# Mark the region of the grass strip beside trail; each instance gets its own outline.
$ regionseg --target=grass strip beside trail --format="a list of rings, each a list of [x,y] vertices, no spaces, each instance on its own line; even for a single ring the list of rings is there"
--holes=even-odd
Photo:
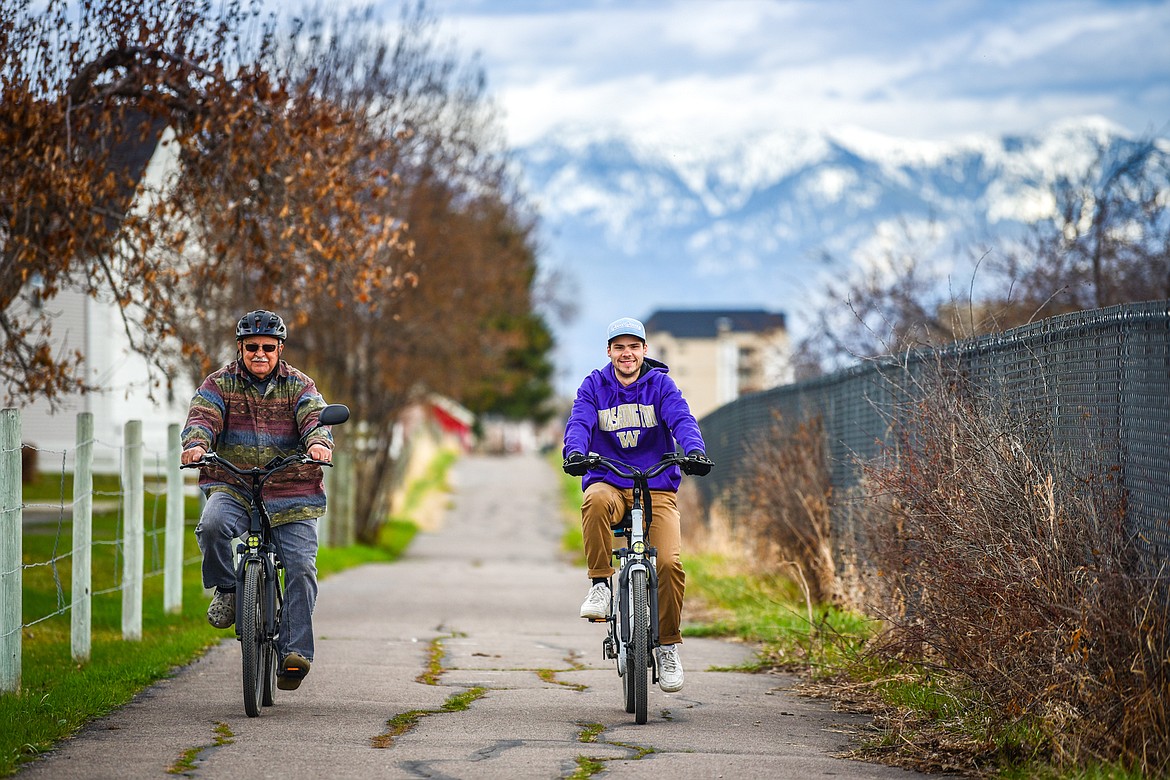
[[[738,571],[735,564],[715,554],[684,555],[688,589],[687,599],[708,608],[710,616],[702,621],[684,624],[683,636],[708,637],[733,637],[761,644],[754,669],[781,669],[833,676],[844,666],[851,665],[877,629],[877,622],[856,613],[822,605],[810,615],[798,586],[782,574],[764,576]]]
[[[224,636],[206,623],[206,600],[199,582],[186,581],[184,588],[184,609],[181,615],[164,615],[161,608],[161,587],[147,587],[147,604],[143,613],[143,640],[131,643],[122,640],[120,622],[121,592],[94,597],[94,621],[89,662],[77,665],[71,658],[69,614],[59,616],[25,629],[22,641],[22,682],[20,693],[0,695],[0,722],[7,724],[0,732],[0,775],[12,775],[22,763],[50,749],[55,743],[77,731],[83,725],[114,710],[131,700],[139,691],[195,659]]]

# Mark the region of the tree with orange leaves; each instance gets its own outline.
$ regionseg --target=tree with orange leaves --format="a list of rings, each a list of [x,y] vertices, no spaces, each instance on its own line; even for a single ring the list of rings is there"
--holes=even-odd
[[[53,354],[53,317],[42,304],[67,287],[119,305],[130,344],[150,361],[161,383],[172,369],[174,340],[194,363],[207,367],[207,350],[193,314],[203,310],[198,293],[242,282],[284,285],[285,290],[324,291],[340,298],[371,298],[393,285],[395,273],[387,258],[399,250],[399,221],[385,210],[364,207],[388,196],[392,182],[375,162],[388,138],[367,135],[346,109],[322,100],[309,83],[293,84],[275,67],[276,25],[230,3],[213,16],[208,4],[192,0],[146,5],[126,0],[49,1],[42,11],[27,1],[4,5],[0,13],[1,88],[0,141],[8,151],[0,165],[0,335],[3,339],[0,376],[13,399],[44,397],[51,401],[67,393],[87,390],[81,355]],[[175,176],[154,186],[140,180],[147,161],[163,141],[168,131]],[[339,289],[328,266],[343,260],[355,287]]]

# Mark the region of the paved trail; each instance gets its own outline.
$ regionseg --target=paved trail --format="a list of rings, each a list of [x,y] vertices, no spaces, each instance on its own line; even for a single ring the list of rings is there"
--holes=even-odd
[[[832,757],[848,744],[847,727],[862,720],[784,691],[785,677],[706,670],[747,660],[751,649],[728,641],[687,639],[682,647],[687,687],[675,695],[652,689],[649,723],[638,727],[623,709],[618,677],[601,655],[602,628],[575,617],[587,584],[583,570],[567,563],[559,551],[558,477],[547,463],[533,456],[465,458],[453,470],[454,497],[439,530],[418,536],[402,562],[353,569],[322,581],[316,614],[317,656],[311,673],[297,692],[278,692],[277,703],[258,718],[246,718],[241,703],[238,643],[227,639],[200,660],[138,696],[129,706],[99,721],[18,775],[23,778],[164,778],[186,752],[195,758],[184,774],[196,778],[566,778],[585,760],[598,762],[600,775],[611,778],[911,778],[911,772]],[[388,739],[388,721],[408,712],[418,715],[415,727]],[[484,691],[463,710],[443,711],[444,703],[477,687]],[[442,666],[435,683],[422,677],[435,663]],[[597,730],[594,742],[581,742],[582,733]]]

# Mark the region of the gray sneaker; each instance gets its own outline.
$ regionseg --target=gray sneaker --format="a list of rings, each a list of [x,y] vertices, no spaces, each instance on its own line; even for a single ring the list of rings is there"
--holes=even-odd
[[[679,691],[683,687],[684,675],[677,644],[659,646],[657,653],[659,684],[662,691],[670,693]]]
[[[215,628],[224,629],[231,627],[234,623],[235,617],[235,592],[222,592],[217,588],[211,603],[208,608],[207,613],[208,622]]]

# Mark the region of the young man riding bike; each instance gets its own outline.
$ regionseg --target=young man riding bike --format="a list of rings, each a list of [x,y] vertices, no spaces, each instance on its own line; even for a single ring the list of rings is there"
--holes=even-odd
[[[331,462],[333,440],[327,428],[312,430],[325,403],[312,379],[281,359],[288,328],[278,314],[258,309],[243,316],[236,325],[237,359],[205,378],[192,399],[182,441],[181,463],[198,462],[208,450],[242,468],[262,467],[276,456],[288,455],[305,447],[312,460]],[[326,506],[321,466],[305,464],[280,472],[264,486],[273,532],[285,572],[286,589],[279,642],[280,666],[276,683],[281,690],[295,690],[311,667],[314,645],[312,614],[318,589],[316,573],[317,523]],[[198,484],[208,498],[195,532],[203,557],[203,584],[216,592],[206,615],[215,628],[230,628],[235,621],[234,543],[249,527],[248,501],[237,486],[212,466],[201,470]]]
[[[700,456],[699,462],[688,467],[688,474],[705,475],[711,468],[699,426],[664,363],[648,358],[644,324],[630,317],[613,321],[607,331],[610,365],[592,372],[579,387],[565,428],[563,452],[566,472],[583,477],[582,525],[585,554],[592,584],[580,611],[580,617],[599,620],[606,618],[611,602],[609,579],[612,575],[612,525],[620,520],[632,500],[632,483],[603,469],[589,470],[581,463],[591,451],[644,470],[676,448],[676,439],[685,454]],[[658,668],[660,688],[667,693],[682,689],[684,674],[678,651],[685,579],[680,557],[681,535],[676,496],[682,475],[675,465],[650,481],[652,513],[648,542],[657,549],[659,624]]]

